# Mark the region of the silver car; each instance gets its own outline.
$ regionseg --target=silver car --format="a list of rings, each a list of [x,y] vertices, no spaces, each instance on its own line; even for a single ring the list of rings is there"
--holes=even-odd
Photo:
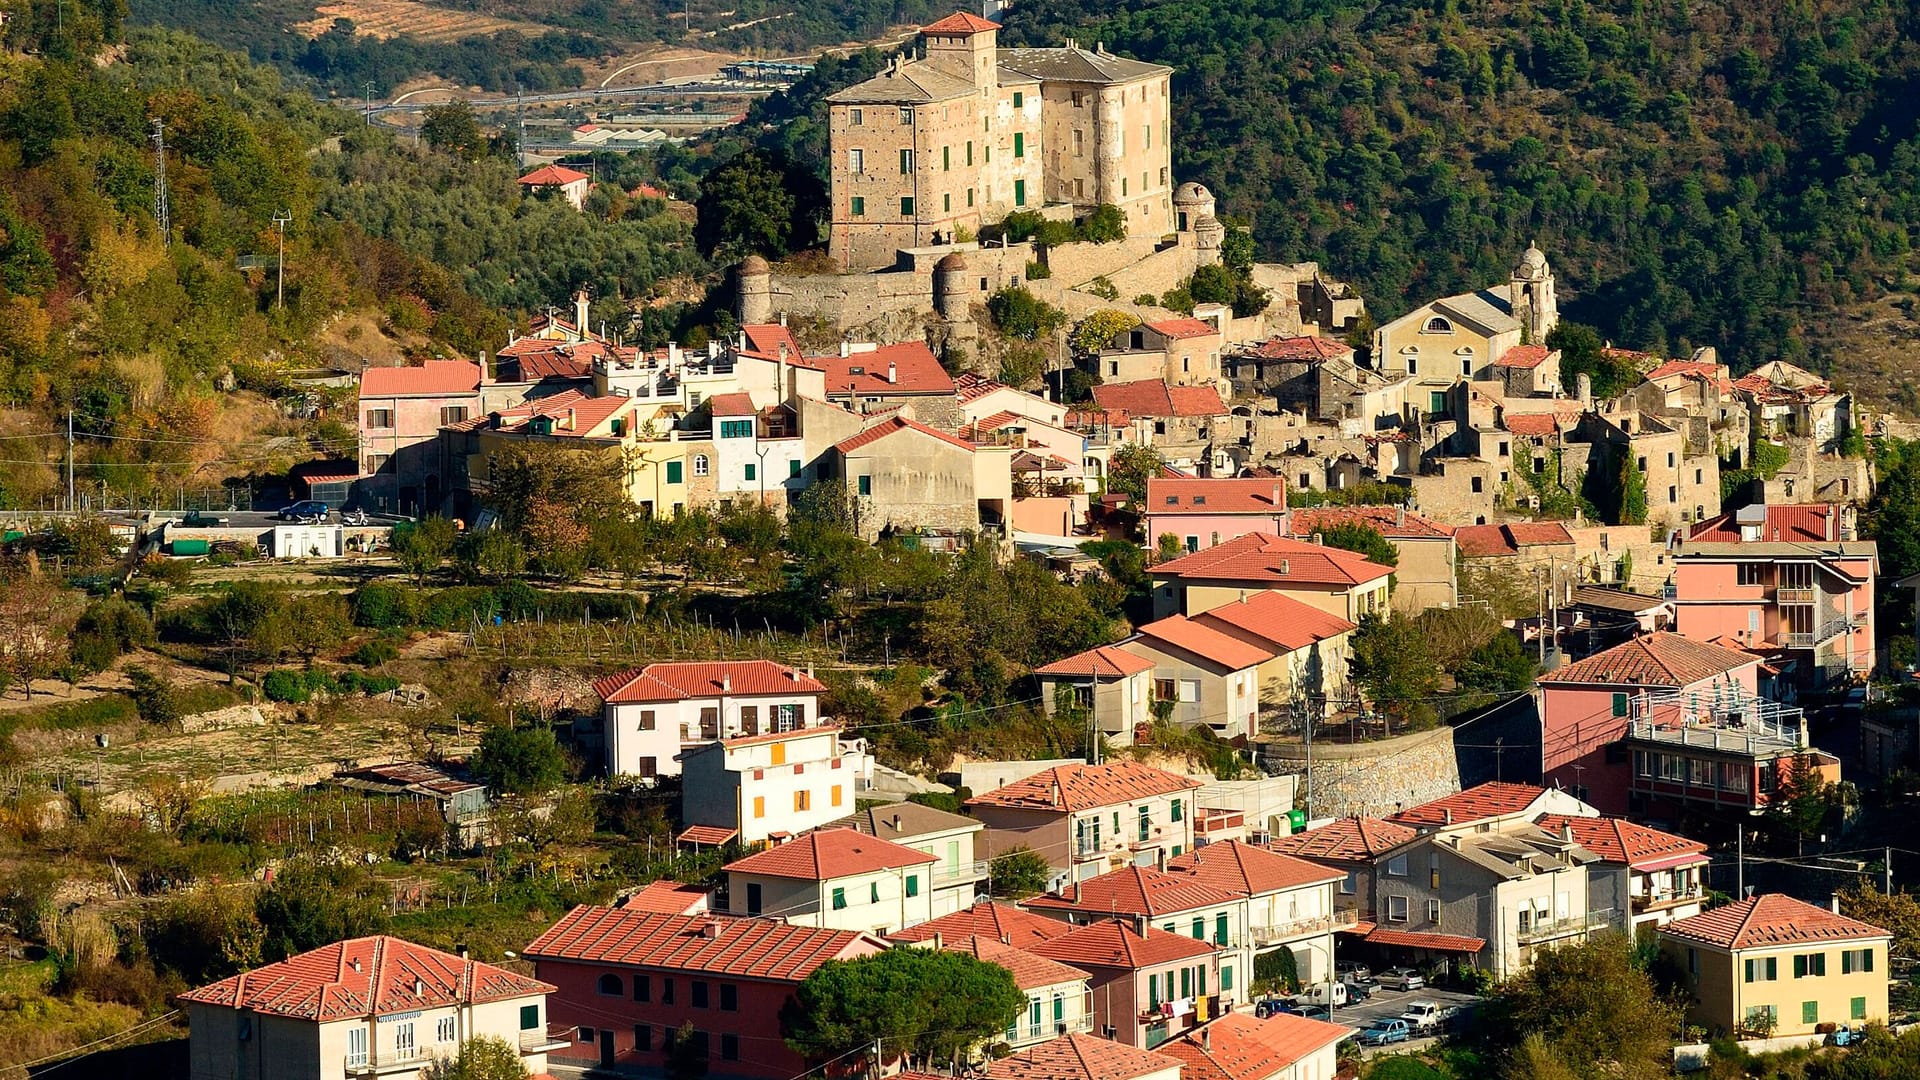
[[[1403,991],[1422,989],[1426,986],[1424,978],[1416,969],[1405,967],[1394,967],[1381,972],[1376,978],[1380,987]]]

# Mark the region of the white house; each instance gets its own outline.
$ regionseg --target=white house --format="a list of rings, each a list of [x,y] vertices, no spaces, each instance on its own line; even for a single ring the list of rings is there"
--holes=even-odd
[[[815,831],[728,864],[730,914],[781,918],[793,924],[885,935],[930,920],[934,856],[844,827]]]
[[[983,853],[978,841],[984,825],[977,819],[910,802],[871,806],[828,824],[825,828],[846,827],[933,855],[938,860],[931,869],[932,917],[936,918],[967,908],[986,894],[989,864],[980,857]]]
[[[854,810],[857,795],[871,780],[872,762],[863,740],[841,738],[839,728],[828,726],[735,737],[695,747],[682,754],[682,818],[707,843],[723,842],[729,832],[748,844],[795,835],[819,827]]]
[[[517,1049],[530,1074],[545,1072],[547,1053],[568,1043],[548,1037],[547,997],[556,987],[510,971],[384,935],[345,940],[181,994],[191,1026],[190,1080],[256,1080],[281,1076],[333,1080],[376,1076],[412,1080],[431,1062],[456,1055],[462,1043],[477,1037],[498,1037]]]
[[[680,755],[685,748],[724,739],[798,730],[820,723],[818,700],[825,687],[810,675],[772,661],[750,661],[657,663],[599,678],[593,685],[603,702],[602,716],[609,774],[649,777],[681,773]]]

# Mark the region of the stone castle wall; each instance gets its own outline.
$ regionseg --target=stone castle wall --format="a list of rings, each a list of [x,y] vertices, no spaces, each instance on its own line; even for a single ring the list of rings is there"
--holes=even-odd
[[[1313,748],[1311,776],[1307,776],[1305,748],[1296,743],[1268,743],[1261,746],[1261,762],[1283,774],[1305,776],[1300,788],[1302,800],[1310,789],[1313,817],[1369,816],[1382,818],[1401,809],[1457,792],[1461,788],[1452,728],[1442,728],[1370,743],[1347,745],[1317,742]]]

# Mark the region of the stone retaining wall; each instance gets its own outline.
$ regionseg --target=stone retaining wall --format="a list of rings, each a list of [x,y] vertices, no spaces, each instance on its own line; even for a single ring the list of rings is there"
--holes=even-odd
[[[1300,794],[1303,803],[1310,797],[1313,818],[1355,816],[1382,817],[1411,806],[1457,792],[1461,788],[1451,728],[1442,728],[1386,740],[1348,745],[1317,742],[1313,748],[1311,776],[1307,777],[1306,749],[1298,743],[1264,743],[1261,747],[1261,762],[1285,775],[1303,775]]]

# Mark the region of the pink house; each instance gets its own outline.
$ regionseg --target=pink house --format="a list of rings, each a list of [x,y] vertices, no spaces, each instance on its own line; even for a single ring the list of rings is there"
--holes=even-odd
[[[366,369],[361,378],[359,401],[359,501],[374,508],[417,514],[438,509],[444,492],[448,467],[439,433],[441,426],[465,421],[479,413],[480,366],[464,361],[429,361],[418,367],[379,367]]]
[[[1289,519],[1284,479],[1272,478],[1161,478],[1149,479],[1143,515],[1147,525],[1149,549],[1157,549],[1161,536],[1170,533],[1178,538],[1184,551],[1192,553],[1256,532],[1287,536]]]
[[[1670,588],[1677,632],[1695,640],[1727,644],[1768,655],[1800,687],[1818,690],[1871,673],[1875,657],[1874,580],[1878,570],[1876,543],[1851,539],[1852,529],[1840,506],[1818,504],[1748,507],[1696,525],[1674,553]]]

